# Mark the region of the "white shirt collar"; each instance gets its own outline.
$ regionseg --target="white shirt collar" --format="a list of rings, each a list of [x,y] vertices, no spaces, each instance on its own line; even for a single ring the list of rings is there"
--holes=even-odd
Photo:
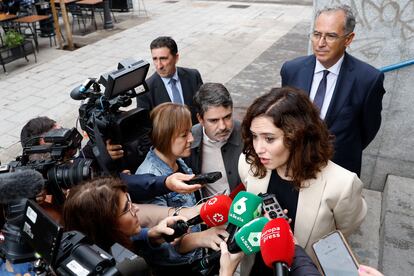
[[[323,71],[324,70],[328,70],[330,73],[335,75],[338,76],[339,74],[340,69],[344,59],[344,55],[342,55],[342,56],[334,65],[329,68],[325,68],[316,58],[316,63],[315,67],[314,74],[316,74]]]
[[[171,78],[175,79],[178,83],[179,81],[177,70],[176,70],[173,76],[171,77],[165,78],[167,77],[161,77],[164,82],[165,83],[169,84]]]

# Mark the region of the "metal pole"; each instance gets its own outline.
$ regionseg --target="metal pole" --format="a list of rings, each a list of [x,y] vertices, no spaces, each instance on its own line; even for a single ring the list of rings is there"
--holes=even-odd
[[[410,65],[414,65],[414,59],[409,60],[405,61],[399,63],[383,67],[379,69],[380,71],[384,73],[387,72],[399,69]]]
[[[111,0],[103,0],[104,14],[104,29],[110,29],[114,27],[113,24],[110,9],[110,5],[109,1]]]

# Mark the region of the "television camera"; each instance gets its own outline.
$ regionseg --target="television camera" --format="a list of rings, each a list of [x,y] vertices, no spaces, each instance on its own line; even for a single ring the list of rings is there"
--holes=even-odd
[[[65,200],[64,190],[94,177],[95,173],[93,169],[93,160],[89,159],[79,159],[72,160],[73,156],[81,144],[82,137],[76,128],[69,129],[65,128],[59,129],[52,129],[41,137],[34,137],[24,143],[23,154],[8,164],[0,166],[0,176],[1,191],[0,202],[7,205],[3,206],[6,221],[3,227],[4,239],[0,246],[0,253],[12,262],[24,262],[33,258],[33,252],[22,240],[20,234],[20,228],[22,221],[22,215],[25,204],[24,198],[34,198],[44,187],[53,197],[53,203],[57,205],[63,204]],[[39,138],[43,138],[45,144],[39,144]]]
[[[144,93],[148,91],[145,80],[149,67],[149,63],[142,60],[125,59],[118,64],[118,69],[101,76],[99,80],[94,78],[90,78],[83,84],[72,90],[70,94],[73,100],[87,100],[82,103],[79,109],[79,119],[81,127],[88,135],[92,146],[93,152],[99,164],[104,171],[114,172],[120,169],[111,159],[106,150],[105,141],[110,138],[113,144],[120,144],[123,146],[124,154],[122,169],[128,168],[133,172],[143,160],[151,144],[149,136],[152,127],[149,115],[149,111],[139,107],[126,111],[119,108],[130,106],[132,99],[138,96],[137,92]],[[103,93],[101,91],[101,84],[105,89]]]
[[[24,144],[22,155],[17,157],[15,161],[10,162],[9,164],[0,166],[0,173],[26,170],[28,169],[35,170],[41,173],[46,181],[46,188],[49,194],[53,194],[54,202],[58,204],[63,204],[65,197],[62,189],[68,189],[84,180],[90,179],[94,177],[93,163],[93,159],[77,159],[72,163],[73,157],[81,145],[82,137],[77,129],[60,128],[58,129],[53,129],[49,131],[41,137],[33,137]],[[39,144],[39,138],[44,138],[44,144]]]
[[[38,204],[31,200],[25,200],[22,223],[20,229],[23,240],[27,243],[35,254],[34,269],[37,275],[101,275],[105,276],[126,275],[147,275],[148,268],[144,260],[125,248],[118,244],[112,245],[110,253],[91,243],[85,235],[78,231],[74,231],[64,232],[63,227],[56,222],[51,218],[45,212]]]

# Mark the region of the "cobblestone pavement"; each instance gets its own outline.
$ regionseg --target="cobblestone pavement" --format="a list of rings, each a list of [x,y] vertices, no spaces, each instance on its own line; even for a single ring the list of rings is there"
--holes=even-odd
[[[310,22],[313,7],[306,5],[283,5],[271,3],[239,3],[204,1],[154,1],[145,2],[149,17],[137,25],[71,52],[66,52],[53,49],[46,55],[54,58],[44,62],[40,54],[38,64],[32,64],[6,76],[1,73],[0,86],[1,109],[0,114],[0,159],[4,164],[20,153],[19,136],[21,128],[29,119],[41,115],[49,116],[69,127],[75,125],[79,103],[69,97],[69,91],[89,77],[97,77],[101,74],[115,69],[120,60],[131,57],[150,61],[149,43],[158,35],[170,35],[178,42],[180,56],[180,65],[199,69],[205,82],[209,81],[220,82],[230,85],[232,94],[239,99],[235,106],[246,106],[247,102],[263,92],[256,89],[254,93],[248,89],[243,91],[240,87],[252,82],[261,83],[264,76],[253,71],[247,80],[243,74],[253,66],[259,66],[260,72],[268,66],[273,71],[268,82],[277,81],[279,76],[272,63],[281,58],[276,58],[278,49],[274,48],[275,43],[301,22]],[[304,29],[308,29],[307,23],[301,25]],[[261,58],[268,60],[261,64]],[[152,65],[149,74],[153,71]]]

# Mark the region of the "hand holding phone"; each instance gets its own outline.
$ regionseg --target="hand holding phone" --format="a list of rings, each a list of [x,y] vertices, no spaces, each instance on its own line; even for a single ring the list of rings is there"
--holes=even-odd
[[[222,173],[220,172],[211,172],[209,173],[201,174],[197,175],[193,178],[190,180],[184,181],[185,183],[190,185],[195,184],[204,184],[213,183],[220,179],[222,177]]]
[[[359,265],[356,259],[344,237],[340,231],[336,230],[327,235],[323,237],[312,245],[313,249],[315,253],[319,263],[323,271],[324,275],[329,276],[339,276],[358,275],[358,269]]]

